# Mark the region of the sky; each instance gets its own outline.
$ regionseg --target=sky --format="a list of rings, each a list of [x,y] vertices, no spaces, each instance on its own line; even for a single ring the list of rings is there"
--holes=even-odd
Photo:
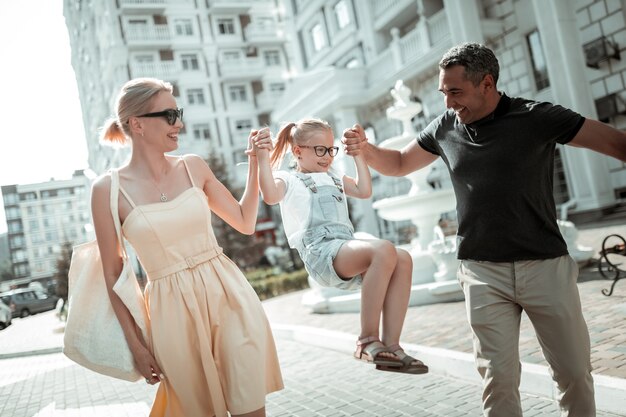
[[[33,183],[47,181],[53,178],[70,178],[74,170],[87,167],[87,150],[75,74],[71,65],[71,54],[69,38],[63,14],[63,0],[0,0],[0,114],[2,118],[2,146],[0,150],[0,185]],[[0,201],[0,233],[7,232],[3,206]]]

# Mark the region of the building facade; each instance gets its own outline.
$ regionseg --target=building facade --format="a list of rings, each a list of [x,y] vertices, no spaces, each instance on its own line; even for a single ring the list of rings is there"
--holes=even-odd
[[[15,279],[50,279],[56,272],[56,265],[62,244],[67,243],[74,245],[86,242],[93,237],[88,199],[90,180],[81,169],[74,173],[70,180],[53,180],[41,183],[18,185],[6,185],[1,188],[6,217],[9,258],[12,264],[12,271]]]
[[[438,89],[438,61],[449,47],[467,41],[483,42],[494,50],[502,66],[497,88],[509,95],[559,103],[591,118],[598,118],[621,129],[626,128],[626,59],[621,58],[626,45],[626,6],[619,0],[159,0],[63,0],[83,113],[91,167],[97,174],[122,163],[128,151],[102,146],[97,139],[98,127],[112,114],[116,91],[131,77],[154,76],[173,83],[179,106],[185,108],[185,131],[181,133],[179,153],[219,154],[230,168],[233,182],[242,181],[244,169],[236,164],[243,160],[248,132],[251,128],[270,124],[275,133],[282,122],[313,116],[330,121],[337,136],[357,121],[368,128],[368,136],[379,143],[402,132],[401,124],[386,117],[386,110],[393,104],[389,92],[399,78],[423,105],[423,112],[412,121],[418,130],[446,109]],[[571,216],[603,212],[626,197],[626,166],[619,161],[585,150],[559,145],[555,164],[554,189],[557,204],[568,209]],[[358,228],[399,243],[410,223],[383,221],[372,208],[372,201],[408,192],[409,181],[382,177],[374,173],[374,198],[351,202]],[[339,157],[339,162],[350,172],[351,160]],[[434,169],[444,169],[439,161]]]
[[[138,77],[155,77],[171,82],[179,106],[184,108],[184,130],[180,132],[177,154],[194,153],[207,158],[210,152],[221,157],[232,173],[231,181],[243,186],[245,176],[237,164],[246,160],[244,152],[250,129],[270,124],[270,113],[285,87],[285,79],[289,72],[291,58],[286,47],[284,25],[278,4],[273,0],[249,1],[231,0],[64,0],[64,11],[72,49],[72,62],[78,83],[89,153],[89,165],[98,174],[121,164],[128,154],[128,149],[113,149],[98,142],[98,129],[113,112],[117,92],[127,80]]]
[[[499,59],[501,68],[498,88],[510,96],[519,96],[561,104],[591,118],[598,118],[620,129],[626,129],[626,58],[623,53],[626,46],[626,6],[619,0],[286,0],[286,22],[293,45],[297,76],[291,79],[272,116],[273,120],[293,120],[312,115],[328,120],[337,133],[357,122],[369,128],[378,143],[401,132],[401,123],[386,118],[386,109],[393,103],[389,92],[397,80],[402,79],[425,109],[414,121],[416,129],[422,127],[445,110],[443,99],[438,90],[438,62],[445,51],[455,44],[470,41],[483,43],[493,49]],[[570,214],[599,213],[614,206],[626,196],[626,166],[621,162],[590,151],[566,146],[558,146],[553,187],[557,204],[568,206]],[[391,179],[374,177],[374,200],[386,197],[395,189],[387,185]],[[391,228],[379,219],[381,234]]]

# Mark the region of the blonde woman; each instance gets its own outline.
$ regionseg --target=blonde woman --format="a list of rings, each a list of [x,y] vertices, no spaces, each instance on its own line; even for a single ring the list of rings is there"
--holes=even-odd
[[[265,394],[282,389],[283,385],[272,334],[258,297],[234,263],[223,254],[215,239],[211,225],[213,212],[241,233],[254,233],[258,202],[257,157],[248,151],[249,169],[244,195],[238,202],[218,180],[204,160],[195,155],[175,156],[166,155],[178,148],[179,133],[183,126],[183,110],[178,108],[169,83],[146,78],[128,81],[122,88],[117,101],[116,116],[106,122],[102,132],[102,141],[116,143],[131,142],[132,153],[128,163],[95,181],[92,192],[92,215],[111,302],[122,327],[138,368],[149,384],[160,383],[150,416],[265,416]],[[130,314],[112,290],[123,265],[112,216],[119,216],[124,236],[134,248],[148,277],[145,298],[151,322],[150,340],[142,340]],[[112,175],[120,175],[119,213],[110,213],[109,197]],[[268,130],[252,131],[249,140],[255,139],[259,148],[272,147]]]

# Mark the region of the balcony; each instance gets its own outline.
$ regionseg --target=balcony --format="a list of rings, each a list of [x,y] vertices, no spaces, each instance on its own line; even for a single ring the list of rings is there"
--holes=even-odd
[[[144,77],[151,77],[170,81],[173,79],[178,77],[180,70],[174,61],[168,61],[166,62],[133,63],[132,62],[129,66],[131,78]]]
[[[206,0],[206,5],[209,13],[239,13],[248,11],[255,3],[253,0]]]
[[[340,107],[361,104],[363,100],[363,94],[367,89],[365,68],[350,69],[331,67],[325,67],[305,73],[294,79],[276,104],[272,113],[272,120],[297,120],[312,114],[323,115],[336,106]]]
[[[124,35],[129,46],[134,45],[142,45],[151,44],[157,46],[169,46],[171,42],[171,34],[168,25],[156,25],[152,26],[140,25],[125,25],[124,30]]]
[[[244,29],[244,36],[246,41],[251,42],[270,42],[283,41],[285,36],[284,25],[277,23],[273,24],[261,23],[253,23],[248,24]]]
[[[264,91],[255,96],[255,100],[258,110],[265,112],[271,112],[275,108],[276,104],[282,95],[284,93],[275,93],[268,91]]]
[[[258,56],[253,58],[249,58],[231,59],[225,60],[220,63],[220,73],[223,79],[246,79],[259,78],[263,75],[265,66],[261,59]]]
[[[127,14],[150,13],[162,13],[167,5],[172,0],[119,0],[120,9],[123,13]]]
[[[368,82],[370,86],[382,82],[386,85],[393,85],[393,81],[398,77],[398,72],[412,68],[415,73],[424,71],[436,64],[444,52],[451,44],[450,32],[445,8],[428,18],[422,18],[415,29],[400,38],[397,30],[392,32],[394,37],[389,48],[377,57],[368,67]]]
[[[373,22],[375,30],[383,30],[395,26],[400,26],[405,23],[413,17],[417,11],[417,3],[413,0],[370,0],[372,4],[372,8],[374,16]]]

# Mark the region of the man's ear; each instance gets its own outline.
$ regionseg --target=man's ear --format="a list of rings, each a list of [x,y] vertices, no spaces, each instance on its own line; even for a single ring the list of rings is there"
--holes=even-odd
[[[485,89],[493,88],[495,91],[496,87],[495,80],[491,74],[486,74],[483,79],[482,82],[483,86],[484,84]]]

